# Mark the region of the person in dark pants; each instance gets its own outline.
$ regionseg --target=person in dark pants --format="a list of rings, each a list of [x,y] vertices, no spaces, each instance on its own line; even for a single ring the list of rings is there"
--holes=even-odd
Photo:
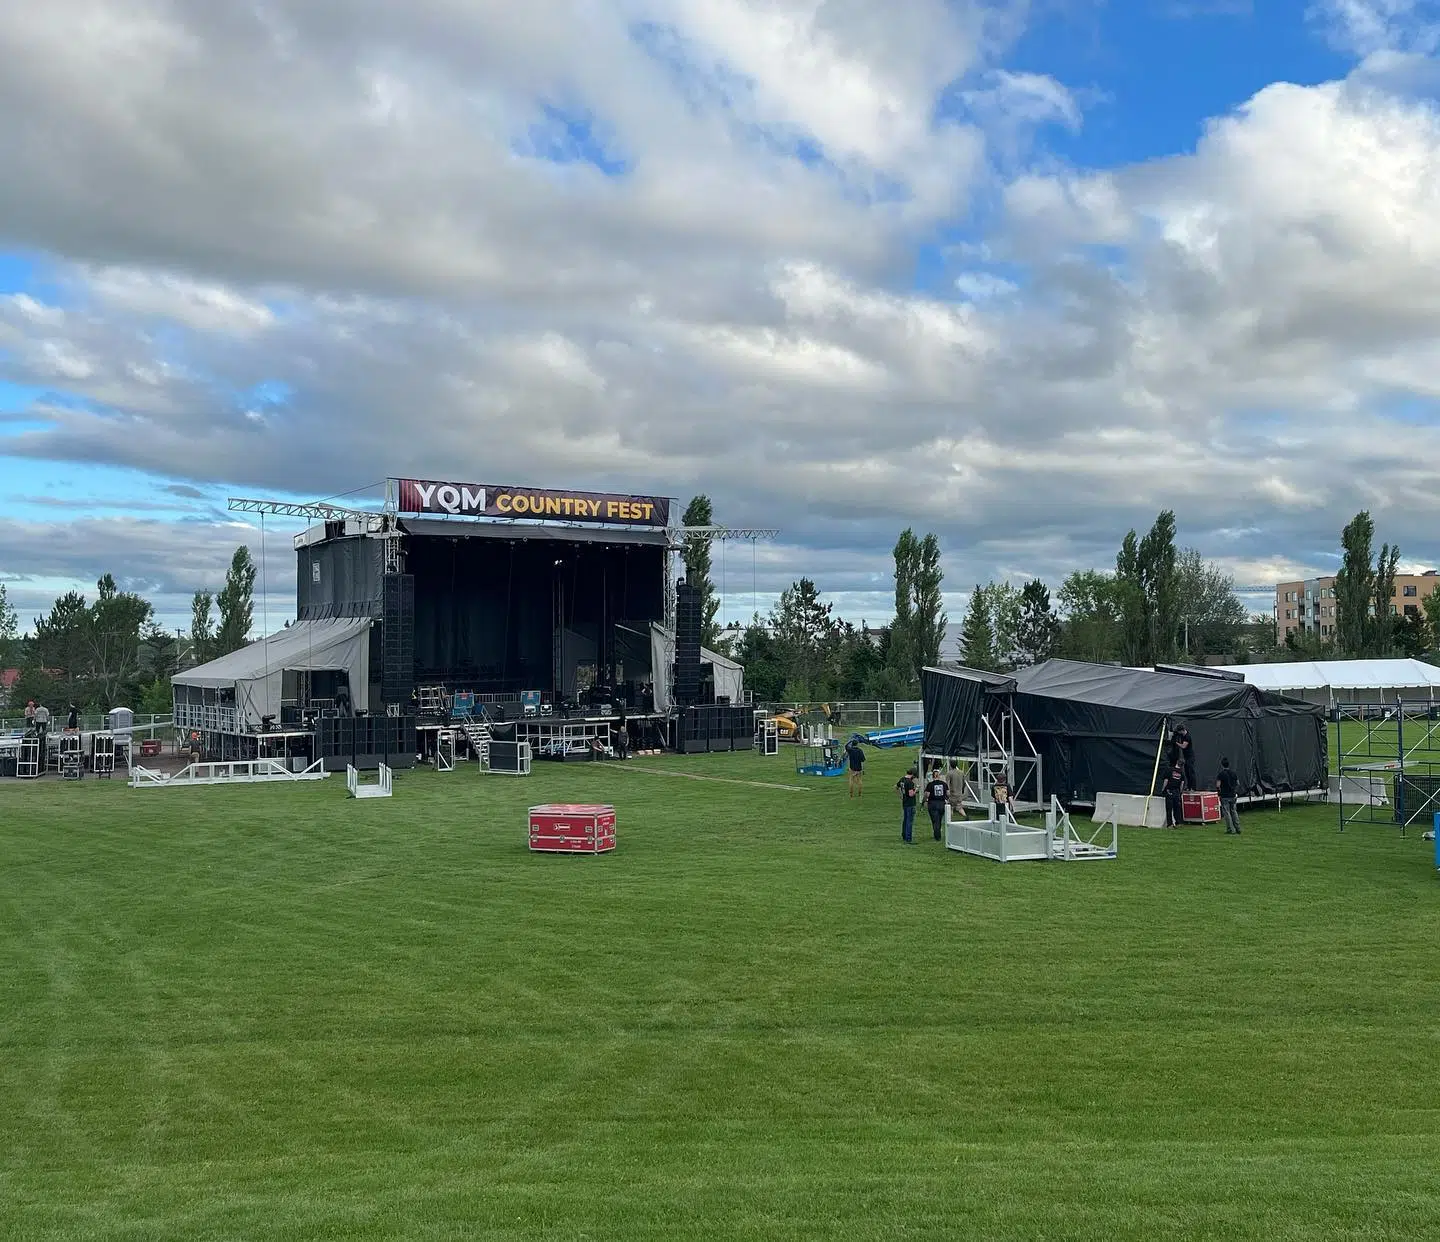
[[[1227,757],[1222,757],[1221,765],[1216,784],[1223,819],[1226,824],[1226,835],[1241,833],[1237,812],[1238,778]]]
[[[1012,797],[1006,774],[1001,770],[997,770],[993,776],[991,789],[993,809],[993,819],[998,822],[1013,819]]]
[[[896,783],[896,788],[900,795],[902,807],[902,840],[908,844],[913,844],[913,829],[918,793],[918,783],[916,770],[912,768]]]
[[[48,763],[48,735],[51,718],[51,713],[42,701],[36,707],[33,720],[39,742],[42,771],[46,770]]]
[[[1163,784],[1162,788],[1165,798],[1167,828],[1177,828],[1185,823],[1184,819],[1182,795],[1185,787],[1183,767],[1178,763],[1172,767]]]
[[[78,706],[72,702],[69,706],[66,723],[65,727],[67,731],[74,731],[78,730]]]
[[[1187,789],[1193,791],[1198,788],[1196,778],[1194,746],[1188,727],[1182,723],[1176,729],[1172,737],[1171,764],[1181,766]]]
[[[848,796],[852,798],[863,797],[863,770],[865,756],[858,737],[852,736],[846,745],[845,752],[848,771]]]
[[[949,788],[942,774],[941,766],[937,763],[933,767],[925,788],[927,812],[931,822],[935,841],[942,841],[943,831]]]

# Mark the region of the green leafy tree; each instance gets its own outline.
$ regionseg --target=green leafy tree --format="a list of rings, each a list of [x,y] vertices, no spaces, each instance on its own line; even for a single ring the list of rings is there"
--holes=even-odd
[[[1042,580],[1036,579],[1028,582],[1021,588],[1020,597],[1021,606],[1015,646],[1017,664],[1032,665],[1051,659],[1059,650],[1062,634],[1061,624],[1052,607],[1049,589]]]
[[[1110,662],[1121,658],[1126,632],[1126,621],[1121,602],[1124,590],[1116,576],[1093,570],[1073,572],[1064,580],[1057,594],[1057,601],[1063,618],[1059,649],[1061,655],[1071,659],[1100,663]]]
[[[921,668],[938,663],[947,623],[943,607],[943,574],[939,541],[933,533],[920,538],[908,527],[900,536],[894,549],[895,579],[895,617],[890,626],[886,654],[886,667],[890,675],[883,683],[894,691],[894,696],[908,697],[917,693]]]
[[[702,643],[712,649],[719,636],[718,617],[720,602],[712,577],[712,557],[713,535],[693,534],[684,536],[682,555],[688,584],[702,591]],[[691,499],[682,516],[682,524],[687,527],[703,527],[714,525],[712,501],[702,493]]]
[[[140,689],[139,696],[134,708],[137,713],[148,715],[158,715],[170,713],[173,709],[173,689],[170,677],[162,677],[143,684]]]
[[[803,577],[784,591],[771,615],[769,628],[774,639],[779,662],[785,673],[785,697],[796,702],[827,697],[833,690],[838,649],[839,628],[831,605],[823,601],[814,581]]]
[[[1435,590],[1422,599],[1422,611],[1425,624],[1425,651],[1433,652],[1440,648],[1440,590]]]
[[[985,588],[977,583],[972,592],[962,624],[960,642],[962,663],[966,666],[984,671],[995,671],[1000,666],[997,657],[990,596]]]
[[[1160,513],[1149,531],[1140,539],[1133,530],[1127,533],[1116,560],[1117,600],[1123,620],[1122,659],[1130,664],[1150,664],[1172,660],[1176,651],[1178,611],[1176,572],[1175,517],[1173,511],[1165,510]]]
[[[190,635],[190,659],[193,666],[207,663],[216,653],[213,613],[213,595],[207,591],[197,591],[192,598],[192,617]]]
[[[785,691],[786,677],[775,639],[758,615],[742,632],[736,646],[736,659],[744,667],[746,688],[750,690],[757,701],[773,703],[783,701]]]
[[[1368,511],[1362,511],[1347,524],[1342,533],[1342,565],[1336,577],[1335,591],[1336,607],[1335,646],[1346,655],[1363,656],[1370,652],[1373,633],[1370,617],[1376,591],[1376,575],[1373,557],[1374,523]]]
[[[901,533],[894,549],[895,616],[889,627],[885,656],[887,670],[891,674],[886,683],[899,687],[898,693],[908,695],[912,681],[918,676],[917,670],[920,665],[916,649],[916,622],[914,606],[915,585],[920,556],[920,545],[912,529],[908,528]]]
[[[39,686],[46,702],[53,707],[61,701],[79,701],[87,699],[84,673],[87,661],[89,609],[82,593],[71,591],[57,598],[47,616],[35,619],[31,649],[34,662],[32,687]],[[26,697],[37,697],[32,691]]]
[[[141,636],[142,670],[151,680],[163,679],[168,680],[177,669],[179,644],[176,635],[152,621],[146,627]]]
[[[97,582],[98,598],[91,607],[83,630],[86,658],[84,673],[88,685],[86,697],[95,705],[103,707],[127,704],[137,697],[141,662],[141,633],[154,613],[150,603],[135,593],[119,591],[112,576],[107,573]]]
[[[253,589],[257,571],[248,548],[242,545],[235,550],[224,586],[217,598],[220,621],[215,643],[215,655],[223,655],[242,647],[247,643],[253,622]]]
[[[1188,658],[1198,660],[1208,654],[1233,654],[1239,649],[1242,631],[1249,621],[1249,613],[1234,591],[1233,577],[1202,557],[1196,548],[1184,548],[1177,556],[1175,568],[1175,594],[1182,653]]]
[[[918,686],[920,668],[938,664],[948,622],[943,605],[943,573],[939,543],[934,533],[927,533],[918,545],[916,565],[912,581],[911,643],[915,662],[914,680]]]
[[[1429,620],[1424,613],[1418,611],[1395,619],[1392,634],[1392,644],[1397,653],[1404,657],[1415,659],[1424,659],[1433,648],[1432,633]]]
[[[1019,663],[1018,649],[1022,610],[1021,591],[1008,582],[989,583],[981,588],[986,596],[988,614],[990,621],[995,668],[1003,670],[1013,668]]]
[[[10,604],[4,583],[0,583],[0,667],[12,667],[11,662],[16,660],[19,645],[17,612]]]
[[[1369,654],[1377,656],[1388,655],[1394,646],[1394,634],[1397,623],[1393,601],[1398,560],[1400,552],[1399,547],[1388,544],[1382,545],[1376,568],[1371,611],[1371,629],[1369,641]]]
[[[886,652],[871,637],[868,625],[863,622],[859,628],[846,624],[842,627],[841,642],[840,677],[836,696],[843,699],[858,699],[903,697],[894,693],[876,693],[876,688],[886,683]]]

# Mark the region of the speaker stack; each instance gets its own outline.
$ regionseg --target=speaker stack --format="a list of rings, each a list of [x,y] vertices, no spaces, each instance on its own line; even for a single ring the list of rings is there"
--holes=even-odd
[[[676,610],[676,650],[673,692],[674,702],[683,707],[691,706],[699,702],[701,677],[701,642],[703,623],[703,596],[699,589],[681,580],[677,585]]]
[[[415,595],[414,576],[406,574],[385,574],[382,581],[381,696],[382,702],[408,704],[414,688],[414,633]]]

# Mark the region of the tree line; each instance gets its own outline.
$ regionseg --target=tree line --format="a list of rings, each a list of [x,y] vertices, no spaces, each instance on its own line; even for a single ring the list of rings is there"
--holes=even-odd
[[[110,572],[98,579],[94,600],[75,590],[58,597],[46,616],[35,618],[30,633],[19,635],[16,615],[0,583],[0,667],[17,668],[20,674],[10,693],[11,710],[30,699],[60,710],[73,703],[83,712],[96,712],[123,705],[142,713],[167,713],[172,707],[171,676],[182,667],[191,667],[246,645],[253,620],[253,591],[256,569],[247,547],[235,550],[223,588],[217,593],[198,591],[192,600],[192,626],[188,636],[165,629],[155,619],[153,605],[137,592],[121,591]]]
[[[958,656],[962,664],[988,671],[1006,671],[1055,657],[1138,665],[1199,660],[1211,654],[1246,656],[1272,650],[1277,642],[1273,620],[1251,618],[1234,590],[1233,579],[1193,548],[1177,548],[1175,514],[1167,509],[1143,536],[1132,530],[1122,539],[1113,571],[1080,570],[1067,576],[1053,594],[1044,580],[975,584],[961,626]],[[814,581],[807,577],[792,583],[765,617],[757,615],[736,635],[723,637],[715,620],[719,604],[710,575],[709,540],[699,535],[687,538],[684,551],[687,578],[706,595],[705,645],[722,649],[745,665],[747,685],[759,701],[804,702],[856,699],[906,699],[918,697],[921,668],[940,662],[948,623],[943,604],[943,572],[938,538],[906,529],[893,548],[895,597],[893,621],[873,629],[837,618]],[[701,495],[684,511],[686,525],[711,525],[711,502]]]

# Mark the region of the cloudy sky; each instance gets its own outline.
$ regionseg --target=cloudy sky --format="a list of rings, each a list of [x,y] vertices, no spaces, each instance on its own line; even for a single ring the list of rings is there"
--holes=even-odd
[[[726,554],[727,616],[808,573],[856,620],[887,615],[889,547],[907,523],[941,535],[955,607],[970,582],[1108,565],[1123,532],[1175,507],[1182,537],[1251,582],[1332,568],[1339,527],[1362,506],[1416,566],[1440,561],[1434,464],[1440,457],[1440,9],[1425,0],[1329,0],[1313,6],[1205,0],[970,5],[957,0],[405,0],[49,0],[0,8],[0,574],[26,621],[64,588],[111,570],[179,620],[195,587],[217,583],[233,545],[261,537],[224,511],[229,495],[378,498],[377,482],[398,475],[714,497],[722,521],[781,527],[779,543]],[[265,528],[271,626],[293,601],[293,523]]]

